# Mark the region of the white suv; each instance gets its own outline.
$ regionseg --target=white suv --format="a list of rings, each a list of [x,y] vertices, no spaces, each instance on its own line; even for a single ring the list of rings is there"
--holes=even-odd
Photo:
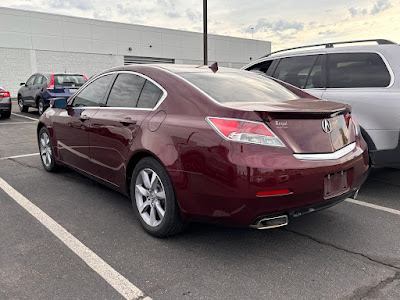
[[[251,63],[241,69],[263,73],[296,86],[316,97],[348,104],[352,106],[353,115],[360,125],[362,134],[368,145],[372,164],[383,166],[400,166],[400,145],[399,141],[400,121],[400,46],[388,40],[364,40],[336,43],[331,43],[297,47],[274,52]]]

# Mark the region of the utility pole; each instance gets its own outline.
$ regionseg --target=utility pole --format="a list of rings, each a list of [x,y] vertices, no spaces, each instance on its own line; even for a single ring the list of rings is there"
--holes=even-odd
[[[204,29],[203,36],[204,55],[204,65],[208,65],[208,46],[207,27],[207,0],[203,0],[203,31]]]

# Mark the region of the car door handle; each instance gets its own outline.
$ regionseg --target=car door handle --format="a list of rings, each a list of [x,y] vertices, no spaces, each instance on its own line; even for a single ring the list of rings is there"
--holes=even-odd
[[[119,121],[122,125],[127,126],[136,124],[138,122],[135,120],[130,119],[132,118],[127,118],[123,119]]]
[[[87,115],[82,115],[78,118],[83,122],[90,119]]]

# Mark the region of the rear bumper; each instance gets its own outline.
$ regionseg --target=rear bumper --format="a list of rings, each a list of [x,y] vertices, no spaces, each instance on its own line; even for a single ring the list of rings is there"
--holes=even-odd
[[[12,108],[11,99],[9,103],[0,103],[0,112],[7,112],[11,111]]]
[[[225,153],[225,157],[216,159],[216,162],[209,162],[207,174],[175,173],[170,174],[176,188],[176,193],[184,220],[218,223],[237,226],[249,226],[262,217],[285,214],[295,217],[326,208],[336,204],[353,195],[367,178],[369,163],[366,145],[363,141],[351,152],[338,159],[322,161],[302,161],[295,158],[292,154],[282,153],[280,149],[267,149],[258,146],[256,152],[250,150],[251,145],[231,144],[226,143],[223,147],[230,148],[218,152]],[[324,179],[326,175],[336,173],[347,170],[347,178],[348,188],[341,193],[336,194],[331,197],[324,197]],[[289,189],[292,193],[287,195],[263,197],[257,197],[256,194],[261,191],[282,190]]]

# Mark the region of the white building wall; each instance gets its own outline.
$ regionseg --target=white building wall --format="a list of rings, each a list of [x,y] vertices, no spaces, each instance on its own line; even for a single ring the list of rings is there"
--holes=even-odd
[[[135,56],[174,59],[175,63],[194,64],[203,64],[203,35],[199,33],[104,21],[12,9],[0,7],[0,59],[2,63],[0,75],[0,85],[9,90],[15,98],[20,82],[26,81],[33,72],[67,72],[82,73],[89,77],[105,69],[123,64],[125,56]],[[208,57],[210,63],[218,61],[219,65],[238,68],[256,58],[271,52],[271,42],[214,35],[208,35]]]

